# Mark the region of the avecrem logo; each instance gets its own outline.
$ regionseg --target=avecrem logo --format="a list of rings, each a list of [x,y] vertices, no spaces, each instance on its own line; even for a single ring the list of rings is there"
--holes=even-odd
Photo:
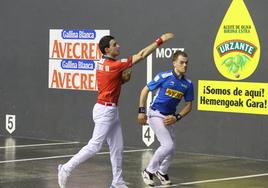
[[[103,36],[110,35],[110,30],[79,29],[49,29],[49,79],[48,88],[61,89],[84,90],[91,91],[97,91],[96,76],[96,65],[101,59],[102,54],[98,46],[98,42]]]

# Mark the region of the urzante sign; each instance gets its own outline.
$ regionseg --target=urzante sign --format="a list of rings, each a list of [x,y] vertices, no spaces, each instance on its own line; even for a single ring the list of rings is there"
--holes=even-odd
[[[232,80],[242,80],[250,76],[254,72],[258,65],[260,56],[260,45],[258,35],[256,29],[246,6],[243,0],[233,0],[222,22],[217,34],[214,45],[213,53],[216,66],[220,73],[225,77]]]

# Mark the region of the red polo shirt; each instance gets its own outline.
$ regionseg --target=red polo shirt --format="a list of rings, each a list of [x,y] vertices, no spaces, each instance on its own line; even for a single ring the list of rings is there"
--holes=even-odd
[[[96,75],[98,91],[98,101],[107,102],[118,103],[118,99],[120,94],[122,82],[121,76],[123,71],[132,66],[132,56],[127,59],[114,60],[114,59],[103,57],[99,63],[97,63]]]

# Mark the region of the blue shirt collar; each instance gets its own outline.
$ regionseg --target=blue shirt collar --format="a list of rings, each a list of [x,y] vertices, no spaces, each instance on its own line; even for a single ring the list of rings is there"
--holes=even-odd
[[[175,77],[175,78],[179,80],[184,79],[184,75],[178,76],[174,70],[173,68],[172,72]]]

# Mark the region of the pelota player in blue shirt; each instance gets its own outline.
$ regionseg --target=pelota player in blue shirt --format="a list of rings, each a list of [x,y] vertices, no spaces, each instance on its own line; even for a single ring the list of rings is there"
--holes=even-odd
[[[190,112],[192,108],[192,102],[194,98],[193,85],[191,81],[185,77],[185,73],[187,70],[188,60],[188,56],[185,52],[177,51],[173,55],[173,63],[174,69],[169,71],[163,72],[156,75],[154,79],[145,86],[141,92],[140,96],[138,120],[139,124],[146,125],[147,119],[145,104],[149,91],[153,91],[157,89],[157,92],[148,110],[149,124],[155,133],[157,138],[160,143],[160,147],[155,152],[148,165],[142,173],[144,183],[148,185],[154,186],[154,182],[153,177],[156,176],[161,182],[161,184],[166,185],[171,184],[167,171],[171,163],[172,157],[175,153],[176,136],[175,131],[175,123]],[[176,108],[182,99],[183,97],[185,101],[185,105],[180,112],[176,114]]]

